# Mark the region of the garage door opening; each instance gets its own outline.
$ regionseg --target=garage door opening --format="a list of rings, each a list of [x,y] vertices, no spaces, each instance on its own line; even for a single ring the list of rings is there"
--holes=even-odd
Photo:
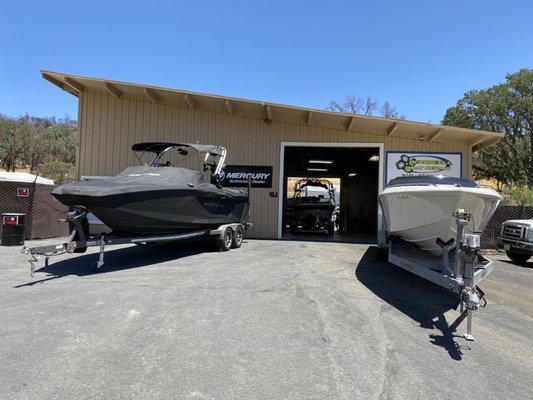
[[[378,214],[377,197],[379,192],[382,151],[381,146],[351,144],[347,145],[325,145],[320,143],[312,144],[282,144],[282,169],[280,176],[282,190],[280,195],[281,209],[280,237],[287,240],[309,240],[375,243],[378,223]]]

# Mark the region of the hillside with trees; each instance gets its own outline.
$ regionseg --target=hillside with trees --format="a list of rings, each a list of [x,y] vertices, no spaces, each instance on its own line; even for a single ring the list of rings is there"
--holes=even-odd
[[[53,118],[40,118],[27,115],[17,118],[8,117],[0,114],[0,165],[3,170],[12,172],[19,171],[25,171],[37,174],[52,179],[57,183],[61,183],[75,179],[75,159],[77,140],[77,123],[67,118],[60,120]]]

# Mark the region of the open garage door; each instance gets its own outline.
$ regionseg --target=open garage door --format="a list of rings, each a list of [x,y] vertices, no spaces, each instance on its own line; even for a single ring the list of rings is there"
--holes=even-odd
[[[382,186],[382,172],[383,146],[379,144],[334,144],[312,143],[282,143],[280,177],[280,209],[278,237],[288,240],[310,240],[372,243],[376,241],[376,234],[379,223],[377,196]]]

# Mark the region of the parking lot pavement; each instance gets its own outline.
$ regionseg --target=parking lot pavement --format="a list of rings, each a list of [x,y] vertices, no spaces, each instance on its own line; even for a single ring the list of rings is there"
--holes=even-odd
[[[107,270],[97,274],[90,273],[94,250],[82,255],[60,256],[31,277],[26,259],[16,248],[0,247],[0,399],[357,399],[439,399],[462,398],[489,399],[533,399],[531,380],[533,373],[533,268],[515,266],[506,262],[504,256],[498,255],[495,272],[483,283],[489,305],[475,314],[473,343],[462,340],[463,326],[454,331],[453,324],[458,312],[452,309],[455,298],[443,290],[392,265],[375,262],[373,246],[357,244],[263,241],[247,240],[240,249],[224,253],[211,252],[206,245],[152,248],[116,247],[107,252]]]

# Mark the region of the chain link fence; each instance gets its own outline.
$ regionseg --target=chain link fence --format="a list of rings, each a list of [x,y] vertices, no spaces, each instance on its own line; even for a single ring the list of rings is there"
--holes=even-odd
[[[533,207],[521,206],[502,205],[499,206],[487,225],[481,236],[481,247],[485,249],[493,249],[497,247],[496,242],[496,238],[500,235],[502,223],[512,219],[533,219]]]

